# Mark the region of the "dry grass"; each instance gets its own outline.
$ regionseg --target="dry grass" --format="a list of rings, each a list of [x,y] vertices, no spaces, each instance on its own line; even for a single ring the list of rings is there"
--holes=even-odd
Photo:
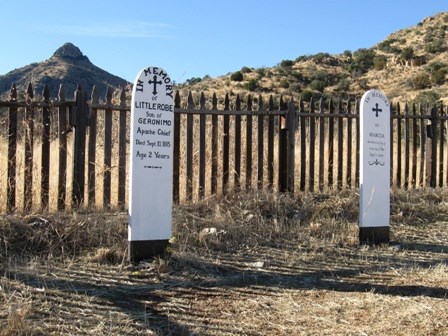
[[[255,194],[236,194],[223,199],[210,198],[195,204],[174,207],[174,238],[169,255],[135,265],[126,262],[126,235],[127,217],[125,213],[36,214],[31,216],[3,215],[0,221],[0,268],[3,276],[0,281],[0,335],[102,334],[121,335],[368,335],[446,335],[448,316],[446,301],[448,294],[448,267],[447,192],[428,191],[394,192],[392,196],[392,239],[397,243],[390,246],[364,247],[357,245],[357,195],[353,192],[317,194],[304,194],[294,197],[262,192]]]

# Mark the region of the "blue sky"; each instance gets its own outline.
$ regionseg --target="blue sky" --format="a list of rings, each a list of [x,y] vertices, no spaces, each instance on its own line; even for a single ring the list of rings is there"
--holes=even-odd
[[[0,35],[0,75],[33,62],[39,62],[49,58],[57,48],[67,42],[75,44],[97,66],[132,82],[141,69],[148,66],[158,66],[164,68],[175,82],[183,82],[190,78],[208,75],[214,77],[238,70],[244,66],[253,67],[271,67],[286,59],[294,59],[298,56],[323,52],[334,54],[370,47],[383,40],[393,32],[415,25],[426,17],[448,10],[448,0],[214,0],[109,0],[105,1],[89,0],[66,1],[62,0],[31,1],[19,0],[0,0],[0,21],[4,31]]]

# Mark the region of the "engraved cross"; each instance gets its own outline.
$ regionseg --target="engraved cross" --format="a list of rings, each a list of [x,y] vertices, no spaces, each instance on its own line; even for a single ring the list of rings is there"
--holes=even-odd
[[[377,117],[379,116],[378,113],[383,111],[381,110],[383,109],[381,109],[377,106],[380,104],[376,103],[376,107],[371,109],[373,110],[372,111],[376,113],[375,116]]]
[[[157,84],[162,84],[162,81],[157,81],[157,77],[158,76],[154,75],[153,80],[149,80],[148,83],[150,84],[154,84],[153,88],[153,92],[151,92],[155,95],[157,95]]]

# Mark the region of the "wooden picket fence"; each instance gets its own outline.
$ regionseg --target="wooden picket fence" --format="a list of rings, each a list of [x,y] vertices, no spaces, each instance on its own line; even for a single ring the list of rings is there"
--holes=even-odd
[[[215,94],[208,101],[203,94],[195,98],[191,93],[182,99],[178,92],[175,98],[173,197],[175,202],[185,202],[217,194],[228,194],[238,190],[271,190],[295,192],[307,191],[318,192],[332,189],[357,188],[359,171],[359,102],[355,100],[321,100],[314,102],[285,102],[282,97],[278,99],[248,96],[244,99],[237,94],[232,102],[228,93],[221,102]],[[0,155],[0,206],[3,211],[61,210],[81,207],[108,208],[112,207],[125,208],[127,203],[130,110],[124,89],[115,97],[109,88],[104,101],[100,101],[95,87],[89,97],[79,86],[72,100],[67,100],[62,85],[57,99],[52,100],[46,87],[41,98],[35,99],[31,83],[23,101],[19,101],[15,85],[11,90],[9,101],[0,101],[1,130]],[[446,107],[428,107],[396,104],[392,106],[391,139],[391,188],[447,187],[448,182],[448,153],[446,147]]]

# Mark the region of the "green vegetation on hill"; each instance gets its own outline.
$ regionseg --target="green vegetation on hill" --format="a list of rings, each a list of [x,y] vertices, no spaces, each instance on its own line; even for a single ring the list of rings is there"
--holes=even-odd
[[[293,60],[283,60],[277,65],[270,68],[253,69],[246,67],[219,78],[205,78],[201,80],[189,81],[178,86],[180,90],[206,93],[204,94],[221,93],[243,94],[282,95],[296,99],[307,99],[333,96],[344,97],[359,97],[368,89],[377,88],[385,92],[392,101],[412,101],[448,104],[448,47],[446,37],[448,26],[448,11],[425,19],[413,27],[401,30],[390,35],[385,40],[370,48],[363,48],[353,51],[347,50],[336,56],[325,52],[300,56]]]

